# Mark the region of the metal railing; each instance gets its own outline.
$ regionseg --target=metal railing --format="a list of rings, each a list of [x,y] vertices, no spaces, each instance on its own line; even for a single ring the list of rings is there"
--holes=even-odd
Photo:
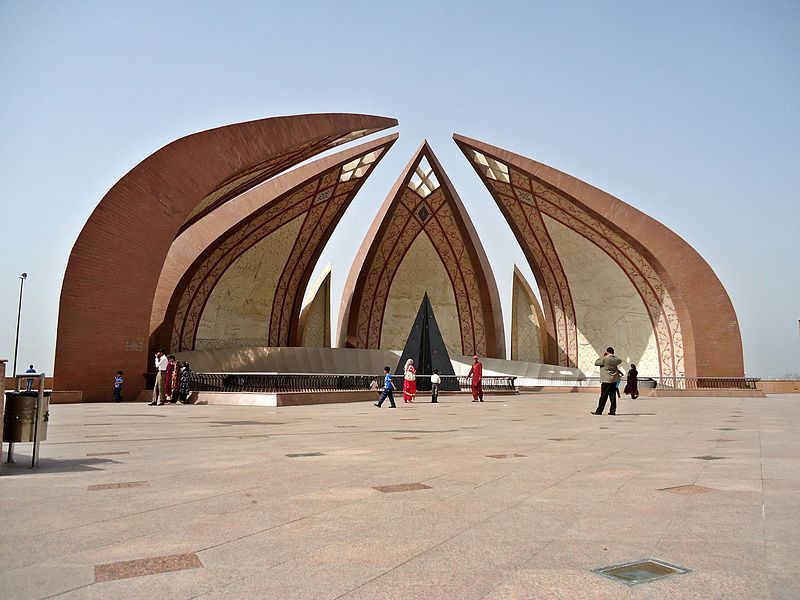
[[[190,377],[190,390],[201,392],[270,393],[333,391],[365,391],[383,387],[383,378],[370,375],[279,373],[203,373],[193,372]],[[481,381],[484,393],[516,391],[514,376],[484,376]],[[464,376],[442,376],[441,391],[471,391],[471,378]],[[417,374],[417,388],[421,391],[430,391],[430,376]],[[393,375],[392,379],[396,390],[403,391],[403,375]]]
[[[657,387],[664,389],[689,390],[726,389],[751,390],[757,389],[757,383],[761,378],[737,378],[715,377],[655,377]]]
[[[655,388],[681,390],[739,389],[744,390],[756,390],[760,378],[701,377],[700,377],[638,377],[638,389],[651,389]],[[582,378],[546,377],[530,378],[518,377],[516,381],[517,387],[565,387],[588,388],[600,387],[601,383],[599,378],[595,377]],[[624,377],[621,381],[621,386],[625,385],[626,381]]]

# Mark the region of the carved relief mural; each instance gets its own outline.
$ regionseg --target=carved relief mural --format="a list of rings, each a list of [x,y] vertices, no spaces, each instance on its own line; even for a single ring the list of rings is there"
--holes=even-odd
[[[512,228],[536,276],[545,309],[549,335],[556,339],[558,364],[592,370],[598,349],[612,344],[603,340],[608,336],[631,343],[630,352],[619,348],[619,354],[640,358],[652,375],[681,376],[685,375],[683,337],[677,311],[665,283],[644,254],[624,238],[612,223],[582,208],[578,202],[539,180],[531,174],[457,138],[457,142],[495,199]],[[589,268],[595,264],[614,284],[590,272]],[[607,314],[601,315],[598,300],[609,303]],[[626,294],[635,294],[638,300],[622,300]],[[591,296],[592,286],[597,292]]]
[[[197,336],[194,349],[206,349],[248,346],[252,340],[267,340],[269,333],[269,326],[274,296],[278,280],[292,248],[292,244],[303,222],[301,215],[269,235],[254,245],[231,264],[220,278],[208,297],[197,327]]]
[[[642,298],[631,281],[621,267],[599,247],[573,230],[548,217],[544,219],[567,275],[575,307],[578,333],[578,368],[588,374],[597,372],[594,362],[610,346],[614,347],[617,355],[625,361],[622,368],[634,362],[642,376],[658,376],[660,372],[658,349],[653,326]]]
[[[309,289],[311,296],[308,302],[301,310],[299,328],[299,338],[303,347],[331,347],[331,330],[330,307],[331,283],[331,265],[328,264],[318,279]]]
[[[394,137],[378,146],[365,144],[368,149],[354,156],[352,152],[341,153],[346,159],[299,184],[249,215],[224,233],[195,261],[173,293],[165,321],[169,326],[172,351],[200,348],[246,346],[250,345],[281,346],[301,344],[298,327],[302,296],[315,262],[334,227],[365,179],[394,141]]]
[[[511,360],[539,363],[544,363],[544,349],[546,341],[546,327],[543,313],[538,301],[527,281],[515,265],[513,274],[512,293],[512,309]]]
[[[61,289],[54,369],[56,390],[81,391],[84,402],[107,398],[107,385],[96,376],[98,372],[142,373],[153,367],[149,347],[154,299],[165,262],[174,241],[191,220],[199,217],[272,177],[297,164],[350,139],[398,125],[395,119],[357,114],[316,114],[266,118],[209,129],[176,139],[160,149],[156,147],[107,191],[85,224],[71,251]],[[141,377],[130,377],[126,384],[126,393],[135,398],[146,381]],[[113,272],[126,274],[118,284],[98,287],[97,282]],[[93,347],[95,358],[88,364],[84,357],[86,347]]]
[[[499,300],[493,276],[473,226],[457,195],[427,143],[423,143],[383,205],[364,242],[348,279],[340,315],[339,345],[367,349],[402,349],[427,284],[436,286],[426,291],[439,295],[432,302],[450,350],[454,353],[501,357],[505,356]],[[437,310],[436,301],[454,304],[455,308],[447,325],[444,310]],[[448,284],[450,292],[438,291],[434,277]],[[401,323],[391,323],[391,315],[402,321],[408,318],[404,331]],[[423,240],[415,245],[421,235]],[[439,262],[444,270],[439,272]]]
[[[391,292],[387,300],[381,334],[381,342],[384,348],[403,349],[424,295],[427,291],[434,314],[443,316],[436,320],[449,353],[461,354],[461,336],[458,318],[458,309],[453,288],[446,268],[427,234],[423,232],[414,241],[396,272],[391,285]]]

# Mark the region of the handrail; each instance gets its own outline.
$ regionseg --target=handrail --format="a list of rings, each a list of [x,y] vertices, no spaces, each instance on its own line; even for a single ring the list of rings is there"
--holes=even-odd
[[[275,373],[203,373],[193,372],[190,376],[190,390],[195,391],[233,392],[238,393],[273,393],[335,391],[364,391],[383,388],[383,376],[362,375]],[[481,378],[484,393],[516,391],[514,376],[485,376]],[[472,378],[467,376],[453,376],[443,375],[440,387],[441,391],[467,391],[471,389]],[[430,391],[430,375],[417,375],[417,389],[421,391]],[[403,391],[403,375],[391,375],[396,390]]]
[[[755,390],[761,378],[715,377],[638,377],[638,385],[640,389],[655,388],[682,390],[730,389],[740,389]],[[600,387],[601,382],[598,377],[576,378],[552,377],[536,377],[530,378],[518,377],[515,384],[519,387],[575,387],[579,388]],[[625,380],[624,376],[621,381],[624,386]]]

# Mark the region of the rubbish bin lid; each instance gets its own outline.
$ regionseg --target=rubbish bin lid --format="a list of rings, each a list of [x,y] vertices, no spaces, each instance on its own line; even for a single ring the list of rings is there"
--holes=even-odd
[[[12,390],[10,391],[6,391],[5,393],[7,397],[38,397],[39,393],[35,390],[27,391],[16,391]],[[47,397],[51,396],[52,390],[46,390],[43,392],[43,396]]]

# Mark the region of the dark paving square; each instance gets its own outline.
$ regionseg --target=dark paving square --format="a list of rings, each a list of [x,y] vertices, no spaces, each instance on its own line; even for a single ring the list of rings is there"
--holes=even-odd
[[[308,452],[304,453],[294,453],[286,454],[287,457],[292,458],[303,457],[307,457],[324,456],[324,454],[320,452]]]
[[[521,457],[526,457],[527,455],[515,453],[511,454],[505,454],[487,455],[486,458],[501,459]]]
[[[89,485],[87,489],[89,491],[93,491],[115,489],[139,487],[145,487],[150,485],[148,481],[135,481],[133,482],[121,482],[117,483],[101,484]]]
[[[199,568],[203,568],[203,564],[195,553],[186,553],[126,561],[97,565],[95,567],[95,583],[137,577],[161,573]]]
[[[131,454],[127,451],[113,451],[111,452],[89,453],[86,454],[87,457],[110,456],[121,455],[127,455]]]
[[[431,486],[416,482],[418,483],[409,483],[375,486],[372,488],[383,493],[388,493],[423,490],[426,489],[431,489]]]
[[[711,455],[705,455],[703,456],[698,456],[692,457],[692,458],[700,460],[704,460],[708,461],[725,459],[726,457],[717,456]]]
[[[679,486],[663,488],[659,489],[659,491],[663,491],[681,495],[690,495],[718,491],[712,488],[692,484],[688,485]]]

